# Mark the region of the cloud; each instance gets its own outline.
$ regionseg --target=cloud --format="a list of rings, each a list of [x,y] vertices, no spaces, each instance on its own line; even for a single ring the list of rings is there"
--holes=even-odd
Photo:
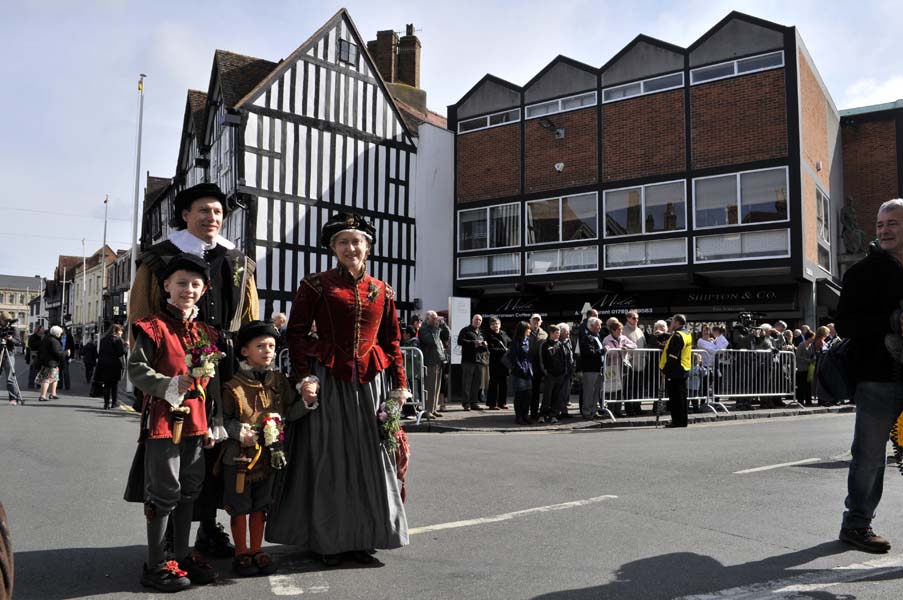
[[[865,78],[857,80],[845,89],[842,106],[846,108],[852,108],[890,102],[903,98],[903,75],[895,75],[881,81],[871,78]]]

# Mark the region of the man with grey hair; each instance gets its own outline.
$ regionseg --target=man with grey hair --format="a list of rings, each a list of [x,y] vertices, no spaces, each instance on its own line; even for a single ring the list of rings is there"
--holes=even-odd
[[[879,209],[876,221],[877,240],[870,244],[866,257],[850,267],[845,274],[837,311],[837,332],[849,340],[848,359],[848,376],[857,383],[853,392],[856,414],[847,485],[848,489],[839,540],[866,552],[885,553],[890,550],[891,544],[873,531],[871,524],[882,495],[887,443],[891,429],[903,409],[903,383],[900,378],[900,353],[890,351],[900,347],[900,304],[903,299],[903,198],[886,201]]]
[[[439,317],[436,311],[429,310],[426,314],[426,322],[419,330],[417,335],[427,371],[425,385],[426,389],[425,412],[427,418],[442,416],[437,409],[443,369],[446,357],[445,347],[441,339],[440,324]]]
[[[593,419],[598,409],[601,390],[603,380],[601,376],[602,362],[605,351],[600,334],[602,327],[602,321],[597,317],[588,317],[586,324],[586,331],[580,338],[579,342],[580,351],[576,369],[582,373],[581,378],[582,389],[580,409],[583,419]]]

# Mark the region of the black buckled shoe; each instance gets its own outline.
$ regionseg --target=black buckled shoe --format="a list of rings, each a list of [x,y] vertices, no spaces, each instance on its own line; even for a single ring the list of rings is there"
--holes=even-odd
[[[169,593],[180,591],[190,587],[191,583],[185,571],[181,569],[176,561],[172,560],[168,561],[163,561],[150,568],[145,563],[140,581],[143,586],[154,588],[160,592]]]
[[[217,579],[217,573],[213,566],[205,562],[197,551],[193,551],[189,555],[178,561],[179,568],[183,570],[192,584],[199,585],[203,585],[211,583]]]
[[[199,527],[197,533],[195,541],[195,550],[208,557],[221,558],[231,558],[235,556],[235,549],[228,535],[221,524],[217,524],[216,529],[213,533],[208,533],[203,526]]]
[[[873,553],[887,553],[891,549],[891,545],[888,540],[874,533],[870,526],[863,528],[841,528],[839,536],[839,540],[856,548],[863,551]]]

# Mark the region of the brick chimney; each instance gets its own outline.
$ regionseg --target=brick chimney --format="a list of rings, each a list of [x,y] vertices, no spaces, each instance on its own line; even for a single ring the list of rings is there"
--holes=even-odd
[[[397,81],[416,88],[420,88],[420,58],[421,44],[414,32],[414,24],[406,24],[406,34],[398,41],[397,48]]]
[[[377,40],[367,42],[367,47],[376,64],[376,66],[383,78],[388,83],[394,83],[397,79],[397,57],[399,40],[397,35],[393,30],[377,31]]]

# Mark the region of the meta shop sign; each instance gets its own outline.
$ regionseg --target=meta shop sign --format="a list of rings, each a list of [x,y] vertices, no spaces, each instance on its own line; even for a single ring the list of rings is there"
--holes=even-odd
[[[672,309],[676,312],[696,312],[701,311],[718,312],[777,310],[795,310],[797,306],[797,286],[752,287],[721,289],[717,288],[674,291],[672,298]]]

